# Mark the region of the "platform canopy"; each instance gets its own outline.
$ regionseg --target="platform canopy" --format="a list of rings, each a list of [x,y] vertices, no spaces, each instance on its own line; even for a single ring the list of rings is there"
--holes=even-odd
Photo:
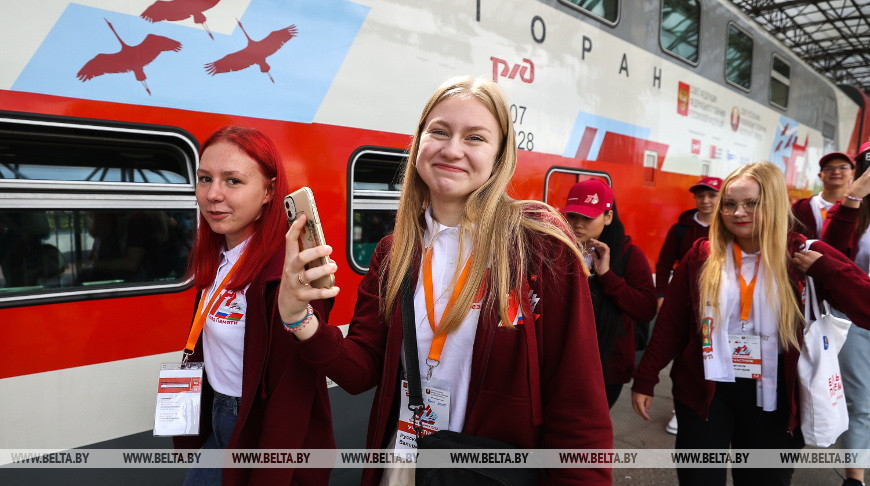
[[[870,95],[870,0],[822,0],[808,1],[786,0],[730,0],[734,5],[747,14],[809,64],[836,83],[855,86]]]

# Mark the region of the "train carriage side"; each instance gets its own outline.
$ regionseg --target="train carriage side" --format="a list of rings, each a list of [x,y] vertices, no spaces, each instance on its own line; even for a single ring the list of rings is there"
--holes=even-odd
[[[0,247],[0,258],[23,254],[22,286],[5,275],[0,290],[0,324],[11,330],[0,346],[0,395],[17,397],[0,406],[0,448],[73,448],[101,443],[124,447],[148,447],[154,403],[153,384],[159,362],[175,360],[186,336],[194,294],[179,270],[155,269],[150,276],[88,273],[106,241],[129,243],[128,236],[98,236],[102,227],[127,227],[125,235],[166,232],[165,240],[182,249],[195,209],[192,174],[199,142],[218,127],[231,123],[258,127],[275,139],[294,185],[313,187],[324,221],[326,239],[335,247],[342,292],[330,321],[341,326],[350,321],[356,289],[374,244],[389,231],[398,196],[397,173],[423,100],[446,76],[462,73],[491,76],[507,90],[520,146],[519,166],[510,190],[515,197],[543,200],[559,207],[569,186],[582,177],[602,177],[617,188],[622,220],[650,259],[657,255],[666,228],[691,201],[685,189],[702,174],[723,176],[742,163],[772,159],[786,171],[795,196],[812,190],[817,156],[867,135],[868,127],[856,128],[859,107],[725,1],[604,1],[592,13],[567,0],[403,2],[388,0],[328,0],[315,5],[253,0],[245,7],[222,1],[208,14],[210,32],[197,22],[148,22],[139,16],[152,1],[141,0],[105,9],[55,0],[41,7],[56,14],[56,20],[33,25],[30,54],[3,50],[0,59],[10,70],[0,78],[1,135],[13,143],[0,142],[0,213],[6,220],[3,234],[28,234],[32,244]],[[75,76],[95,54],[113,52],[125,35],[131,45],[152,34],[179,39],[184,48],[164,53],[145,69],[145,85],[131,72],[106,74],[83,81]],[[202,66],[243,45],[250,32],[261,34],[293,24],[299,33],[263,67],[210,75]],[[361,448],[370,396],[354,397],[330,388],[339,445]],[[0,26],[23,24],[36,8],[22,1],[15,12],[0,6]],[[31,161],[14,161],[15,142],[44,137],[21,150]],[[75,32],[84,25],[95,33],[84,40]],[[105,156],[70,158],[76,150]]]

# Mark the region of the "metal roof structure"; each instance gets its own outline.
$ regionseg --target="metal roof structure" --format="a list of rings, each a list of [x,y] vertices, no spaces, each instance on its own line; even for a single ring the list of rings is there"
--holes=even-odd
[[[855,86],[870,95],[870,0],[814,0],[810,1],[788,0],[731,0],[732,4],[748,15],[805,61],[835,83]]]

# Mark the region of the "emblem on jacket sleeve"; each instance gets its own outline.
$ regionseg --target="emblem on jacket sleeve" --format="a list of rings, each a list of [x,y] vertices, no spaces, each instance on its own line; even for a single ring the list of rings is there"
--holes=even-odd
[[[701,328],[702,340],[702,351],[705,353],[712,353],[713,349],[712,338],[712,333],[714,325],[713,322],[713,318],[707,317],[702,320]]]

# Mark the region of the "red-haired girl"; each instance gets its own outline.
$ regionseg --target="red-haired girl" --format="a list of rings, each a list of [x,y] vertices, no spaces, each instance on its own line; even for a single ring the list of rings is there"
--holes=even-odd
[[[283,210],[283,195],[288,193],[288,183],[275,145],[266,135],[252,128],[225,127],[212,134],[204,143],[196,176],[196,197],[200,212],[200,224],[190,263],[199,297],[198,315],[205,314],[202,336],[197,343],[190,361],[205,361],[205,376],[199,437],[176,437],[175,444],[178,448],[234,449],[313,449],[334,448],[331,417],[325,378],[303,361],[278,313],[276,299],[283,264],[286,221]],[[327,484],[329,471],[320,469],[261,468],[247,469],[234,468],[216,469],[194,468],[188,474],[184,485],[222,484],[226,485]],[[325,322],[332,304],[331,300],[312,300],[311,307],[321,322]]]

